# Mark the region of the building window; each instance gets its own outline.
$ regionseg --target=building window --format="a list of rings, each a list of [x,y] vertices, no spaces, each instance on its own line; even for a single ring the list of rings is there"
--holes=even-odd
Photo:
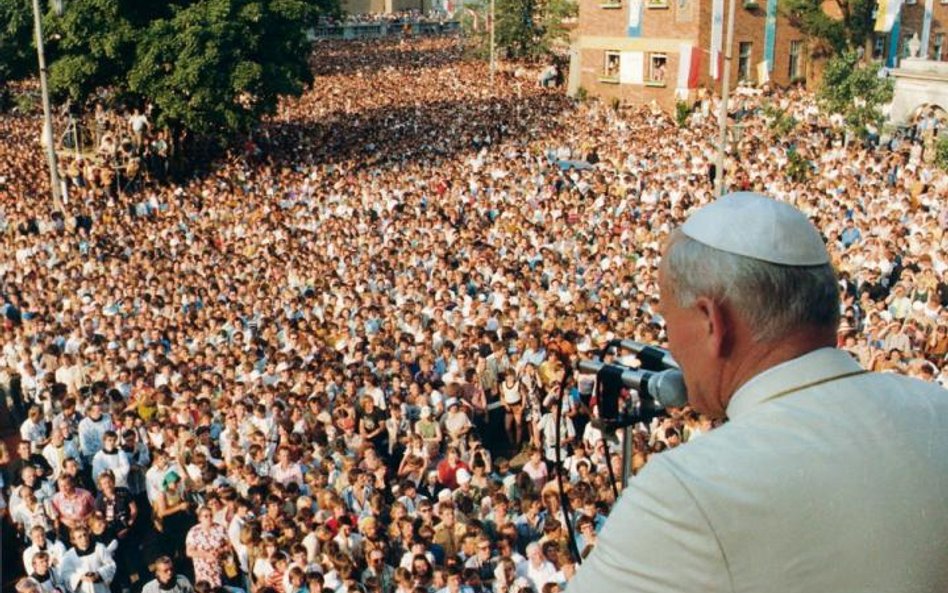
[[[620,51],[604,51],[604,60],[602,78],[607,81],[618,81],[620,72]]]
[[[905,0],[905,4],[909,5],[913,5],[917,4],[917,1],[919,0]]]
[[[600,8],[607,9],[618,9],[622,8],[622,4],[621,0],[602,0],[600,4],[599,3]]]
[[[664,86],[666,82],[667,70],[668,63],[666,54],[662,53],[653,53],[649,55],[648,84]]]
[[[752,42],[740,42],[739,45],[738,68],[738,79],[741,81],[751,81],[752,65]]]
[[[872,58],[875,60],[881,60],[884,58],[885,44],[886,40],[885,36],[879,35],[875,35],[874,38]]]
[[[802,78],[802,58],[803,42],[799,40],[790,42],[789,53],[789,78],[793,80]]]
[[[901,36],[899,40],[899,48],[897,54],[900,60],[915,56],[910,56],[910,47],[909,43],[912,38],[914,33],[910,31],[906,34]]]
[[[944,40],[945,38],[944,33],[936,33],[934,37],[933,53],[931,59],[935,61],[941,61],[943,56]]]
[[[669,4],[668,0],[646,0],[646,6],[649,8],[665,9],[669,8]]]

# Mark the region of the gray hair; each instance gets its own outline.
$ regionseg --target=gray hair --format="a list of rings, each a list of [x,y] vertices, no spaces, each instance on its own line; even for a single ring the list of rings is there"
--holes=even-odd
[[[43,590],[41,584],[35,579],[31,577],[23,577],[16,583],[15,587],[16,593],[42,593]]]
[[[671,234],[664,257],[664,271],[674,294],[664,296],[673,298],[680,307],[690,307],[700,295],[731,304],[749,325],[756,341],[763,342],[777,339],[802,325],[835,329],[839,322],[840,306],[838,282],[831,264],[797,267],[771,263],[722,251],[699,242],[685,235],[679,228]]]

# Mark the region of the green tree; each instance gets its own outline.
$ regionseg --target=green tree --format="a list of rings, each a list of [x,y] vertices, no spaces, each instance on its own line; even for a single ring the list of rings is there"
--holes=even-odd
[[[55,14],[44,0],[46,37],[51,89],[55,100],[69,99],[84,108],[104,90],[112,97],[126,98],[134,102],[151,102],[157,109],[157,125],[176,131],[176,138],[186,130],[225,142],[251,127],[261,117],[274,111],[281,95],[299,95],[312,80],[308,59],[311,50],[304,31],[322,14],[339,14],[339,0],[65,0],[61,14]],[[31,40],[32,26],[31,0],[0,0],[0,79],[25,77],[36,69]]]
[[[0,0],[0,85],[7,80],[18,80],[36,72],[37,66],[35,45],[33,39],[33,22],[31,0]]]
[[[565,25],[578,15],[578,3],[574,0],[495,0],[496,27],[495,40],[498,53],[513,59],[539,59],[550,54],[558,44],[566,44],[569,32]],[[468,12],[462,15],[462,24],[475,41],[475,52],[485,57],[489,48],[489,0],[466,3],[466,8],[478,15],[476,19],[478,26],[476,30],[474,26],[475,18]]]
[[[788,18],[790,22],[813,42],[812,47],[816,55],[830,55],[864,46],[873,29],[873,12],[877,4],[876,0],[837,0],[830,2],[823,0],[779,0],[781,12]],[[826,12],[838,6],[839,18],[834,18]]]
[[[831,58],[827,63],[818,96],[821,106],[829,112],[843,114],[848,128],[862,138],[867,132],[867,126],[872,125],[879,129],[884,121],[881,106],[892,101],[894,85],[892,79],[878,77],[878,65],[861,62],[856,51],[850,50]]]
[[[940,137],[936,140],[935,155],[935,163],[944,170],[948,170],[948,137]]]
[[[496,22],[495,40],[498,48],[512,58],[531,57],[542,51],[540,40],[540,28],[536,18],[536,0],[495,0]]]
[[[50,62],[49,69],[49,81],[52,94],[57,99],[67,98],[82,106],[101,88],[110,87],[121,93],[127,90],[126,76],[133,63],[135,46],[135,31],[123,14],[122,6],[123,0],[67,0],[62,15],[47,14],[45,36],[50,40],[47,44],[47,58]]]
[[[785,110],[772,103],[768,102],[763,105],[763,114],[768,124],[769,130],[778,138],[785,138],[791,133],[798,124],[797,120]]]
[[[226,138],[234,133],[248,130],[260,116],[274,112],[280,95],[299,95],[313,79],[307,63],[308,47],[302,25],[314,17],[313,4],[299,0],[203,0],[186,7],[174,9],[171,18],[153,20],[139,42],[134,66],[128,76],[130,91],[153,101],[158,110],[160,126]]]
[[[567,23],[575,22],[578,17],[578,0],[546,0],[541,5],[539,13],[541,21],[541,46],[546,52],[558,45],[568,46],[570,30],[567,26]]]

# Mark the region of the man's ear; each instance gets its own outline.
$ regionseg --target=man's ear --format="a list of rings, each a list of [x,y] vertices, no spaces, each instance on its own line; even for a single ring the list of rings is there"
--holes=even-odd
[[[704,341],[707,354],[715,358],[721,358],[727,356],[730,348],[730,325],[732,313],[729,308],[709,297],[701,296],[696,299],[694,306],[700,316],[702,332],[701,336]]]

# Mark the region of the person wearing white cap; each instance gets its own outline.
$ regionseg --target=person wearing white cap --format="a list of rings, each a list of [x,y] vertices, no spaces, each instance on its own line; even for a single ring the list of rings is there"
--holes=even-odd
[[[839,317],[838,284],[822,239],[804,215],[791,206],[757,194],[736,192],[694,213],[668,240],[660,270],[661,310],[667,324],[668,345],[683,372],[691,405],[706,416],[730,420],[701,438],[655,457],[632,481],[617,503],[599,537],[599,542],[567,589],[568,593],[609,592],[824,591],[898,592],[948,591],[948,503],[948,394],[938,386],[905,377],[868,373],[848,354],[834,348]]]

